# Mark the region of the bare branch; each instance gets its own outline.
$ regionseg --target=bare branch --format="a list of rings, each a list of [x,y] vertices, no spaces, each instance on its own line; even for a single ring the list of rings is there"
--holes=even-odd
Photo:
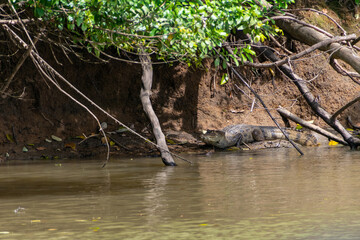
[[[286,12],[290,12],[307,11],[312,11],[314,12],[325,16],[331,20],[343,33],[343,35],[346,35],[346,31],[341,25],[337,23],[337,21],[327,14],[321,11],[311,8],[301,8],[297,9],[284,9],[282,10]]]
[[[305,22],[292,17],[286,16],[275,16],[265,20],[263,21],[278,20],[290,20],[298,23],[311,28],[314,29],[319,32],[331,38],[333,35],[320,28],[313,25],[309,24]]]
[[[8,0],[9,5],[10,9],[14,12],[18,20],[30,42],[34,49],[36,50],[35,46],[30,36],[30,35],[27,30],[25,26],[22,21],[22,20],[19,16],[16,10],[11,2],[11,0]]]
[[[308,48],[294,55],[287,58],[270,63],[252,63],[248,61],[243,63],[243,65],[258,68],[268,68],[276,66],[279,66],[287,63],[290,61],[298,59],[318,49],[328,45],[335,42],[339,42],[353,39],[357,38],[355,34],[350,34],[352,35],[343,36],[339,36],[328,39],[326,39],[320,42],[315,44]],[[232,54],[234,54],[232,50],[229,46],[226,46],[226,49]],[[240,61],[242,59],[238,58],[239,62]]]
[[[0,19],[0,24],[5,24],[10,25],[21,24],[21,22],[26,23],[31,22],[34,20],[28,19],[20,19],[22,20],[14,19],[8,20]]]
[[[294,114],[290,112],[286,109],[280,106],[277,110],[280,114],[281,116],[289,119],[301,125],[302,126],[314,131],[328,138],[338,142],[344,145],[348,145],[348,143],[344,141],[344,140],[333,134],[319,127],[300,118]]]
[[[340,74],[344,76],[347,76],[351,78],[356,84],[360,85],[360,81],[356,80],[355,77],[358,78],[360,78],[360,74],[356,72],[349,72],[347,71],[343,68],[337,63],[336,59],[335,59],[331,57],[330,60],[330,64],[333,68],[336,71]]]
[[[1,93],[5,93],[13,79],[27,58],[30,54],[33,49],[34,45],[30,45],[32,46],[29,46],[25,53],[22,55],[19,61],[15,67],[12,73],[9,77],[10,78],[6,79],[6,83],[0,91]],[[40,35],[40,32],[35,39],[34,42],[35,45],[39,39]]]
[[[357,102],[360,101],[360,95],[356,97],[343,106],[338,110],[331,116],[330,121],[334,122],[337,116],[347,109],[348,108]]]

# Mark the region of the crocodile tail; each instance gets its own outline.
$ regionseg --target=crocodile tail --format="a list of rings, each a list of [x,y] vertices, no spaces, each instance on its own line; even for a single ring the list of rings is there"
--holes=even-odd
[[[302,132],[294,130],[287,130],[287,131],[289,134],[289,138],[295,142],[296,142],[304,146],[314,146],[318,145],[318,141],[316,137],[310,132]]]
[[[304,146],[314,146],[318,145],[318,141],[316,137],[310,132],[305,132],[298,131],[291,129],[284,129],[285,131],[288,135],[290,140],[291,140]],[[286,140],[286,138],[280,129],[275,127],[264,127],[261,129],[265,139],[268,140],[282,139]]]

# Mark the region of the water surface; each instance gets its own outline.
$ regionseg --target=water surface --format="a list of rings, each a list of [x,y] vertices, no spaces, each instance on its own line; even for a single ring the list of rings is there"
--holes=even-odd
[[[277,149],[246,152],[217,153],[210,156],[185,156],[193,161],[193,166],[179,161],[179,167],[163,167],[161,160],[153,158],[112,159],[106,168],[101,168],[101,160],[63,160],[49,161],[45,160],[24,162],[16,161],[0,165],[0,239],[360,239],[360,151],[350,151],[346,148],[304,148],[305,156],[301,156],[293,149]]]

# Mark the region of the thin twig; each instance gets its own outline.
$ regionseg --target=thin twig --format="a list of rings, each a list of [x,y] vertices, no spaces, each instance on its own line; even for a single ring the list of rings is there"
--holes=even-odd
[[[28,19],[20,19],[22,20],[15,19],[7,20],[1,19],[0,22],[0,24],[6,24],[11,25],[20,24],[21,22],[26,23],[31,22],[34,20]]]
[[[359,95],[353,99],[343,106],[338,110],[331,116],[330,121],[334,122],[337,116],[347,109],[348,108],[357,102],[360,101],[360,95]]]
[[[330,64],[335,71],[336,71],[340,74],[344,76],[348,76],[352,81],[359,85],[360,85],[360,81],[356,80],[355,77],[358,78],[360,77],[360,74],[356,72],[349,72],[347,71],[343,68],[337,63],[336,59],[332,58],[330,58]]]
[[[287,12],[304,11],[312,11],[314,12],[325,16],[331,20],[343,33],[343,35],[346,35],[346,30],[339,24],[338,24],[336,20],[327,14],[321,11],[311,8],[299,8],[297,9],[283,9],[283,11]]]
[[[11,2],[11,0],[8,0],[8,1],[10,8],[15,14],[20,23],[20,24],[22,27],[31,44],[36,51],[35,45],[30,36],[30,35],[27,30],[24,24],[23,23],[22,19],[20,18],[16,10]]]
[[[294,53],[290,51],[283,46],[271,35],[269,35],[270,39],[275,43],[275,45],[282,49],[283,51],[290,55]]]
[[[28,48],[25,52],[21,57],[19,61],[15,67],[12,73],[9,77],[10,78],[6,79],[6,83],[0,91],[1,93],[5,93],[13,79],[27,58],[30,54],[40,37],[40,32],[35,39],[34,41],[34,45],[32,45],[28,46]]]

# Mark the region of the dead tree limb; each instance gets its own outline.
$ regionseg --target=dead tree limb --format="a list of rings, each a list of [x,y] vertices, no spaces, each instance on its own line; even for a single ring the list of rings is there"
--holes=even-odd
[[[333,134],[319,127],[300,118],[294,114],[290,112],[286,109],[282,107],[279,107],[277,110],[281,116],[291,120],[299,124],[304,127],[316,132],[328,138],[340,143],[344,145],[348,145],[348,143],[344,141],[344,140]]]
[[[327,39],[330,38],[324,34],[317,31],[312,28],[303,25],[299,23],[281,19],[276,21],[277,25],[286,32],[292,37],[306,44],[311,46]],[[320,48],[319,49],[323,51],[334,51],[333,58],[342,60],[351,66],[356,72],[360,73],[360,56],[356,55],[353,50],[346,46],[344,46],[339,43],[332,43],[327,45]]]
[[[161,129],[160,123],[153,109],[150,98],[153,79],[153,71],[151,59],[149,55],[144,53],[139,55],[140,60],[143,72],[142,75],[142,85],[140,94],[140,98],[143,106],[143,108],[151,123],[153,130],[154,135],[156,139],[157,145],[160,146],[159,150],[161,154],[162,162],[167,166],[176,166],[176,165],[169,151],[166,141],[165,137]]]

